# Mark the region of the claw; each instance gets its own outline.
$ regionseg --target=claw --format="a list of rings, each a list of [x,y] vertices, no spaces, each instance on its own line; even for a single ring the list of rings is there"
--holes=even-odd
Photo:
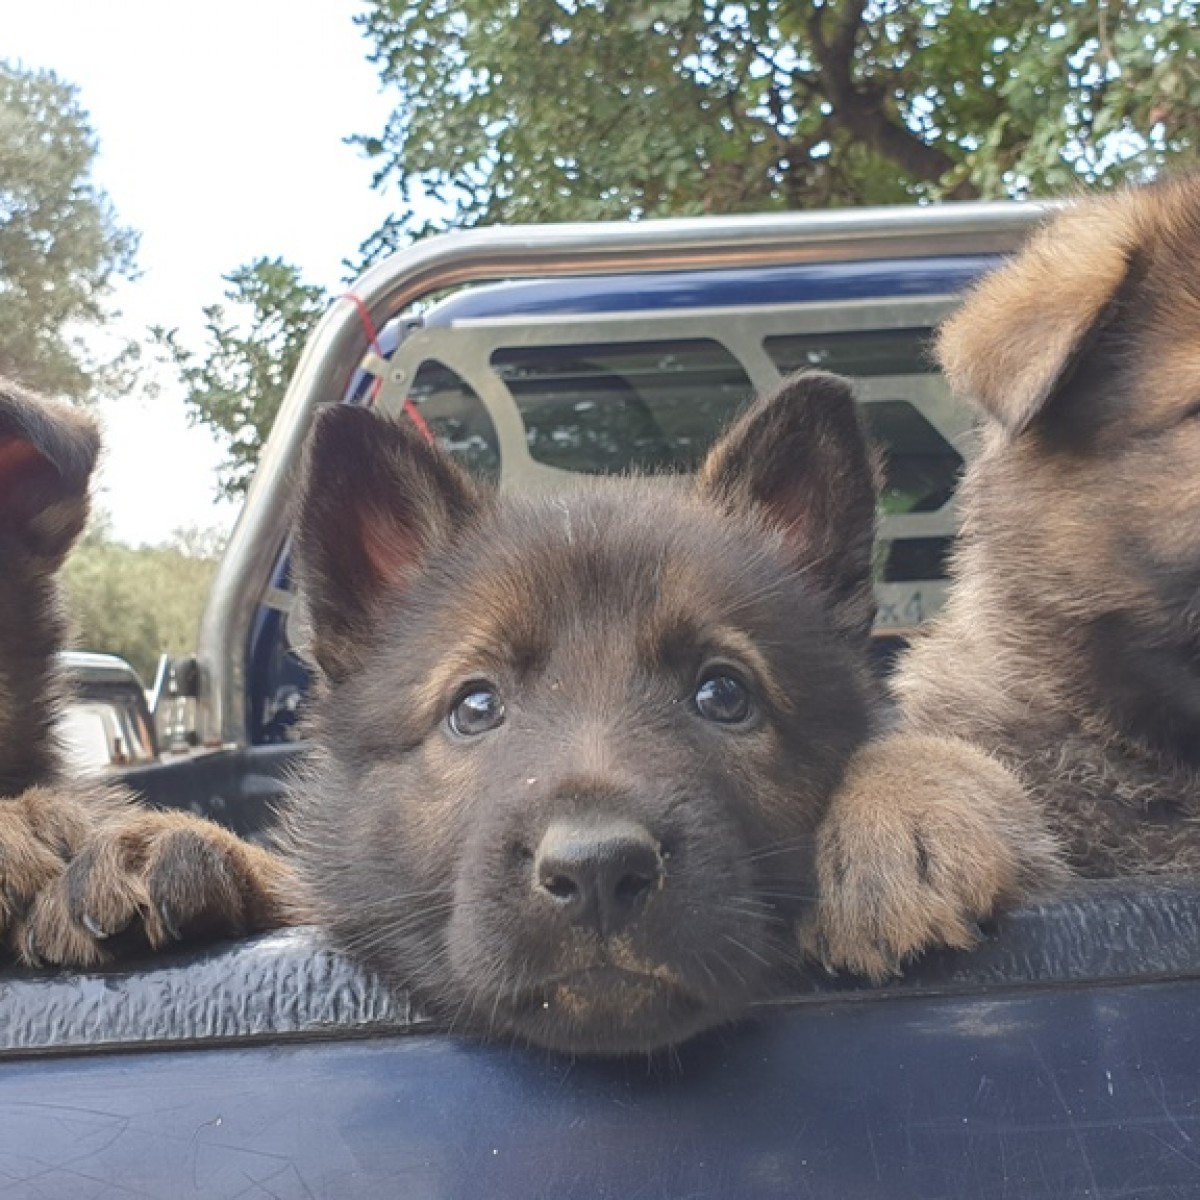
[[[182,935],[178,923],[168,906],[161,903],[158,907],[159,916],[162,923],[172,940],[177,941],[182,940]]]
[[[91,936],[98,940],[106,940],[110,935],[90,914],[84,913],[81,918],[81,922],[88,931]]]
[[[47,964],[37,952],[32,933],[27,933],[22,939],[22,945],[23,955],[28,965],[36,969],[44,969]]]

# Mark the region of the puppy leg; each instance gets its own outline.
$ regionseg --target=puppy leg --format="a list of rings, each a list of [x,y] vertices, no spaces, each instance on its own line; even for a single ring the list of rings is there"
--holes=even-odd
[[[930,946],[972,947],[979,937],[976,923],[1067,877],[1057,845],[1021,783],[996,761],[958,739],[900,734],[865,747],[856,758],[818,833],[816,911],[800,932],[805,949],[833,969],[867,975],[877,983],[897,972],[905,961]]]
[[[246,842],[216,824],[185,814],[146,810],[127,802],[110,808],[79,845],[69,863],[38,894],[11,934],[19,958],[29,963],[48,962],[66,965],[89,965],[109,959],[104,941],[137,924],[152,947],[195,936],[234,935],[286,924],[290,873],[280,858]]]

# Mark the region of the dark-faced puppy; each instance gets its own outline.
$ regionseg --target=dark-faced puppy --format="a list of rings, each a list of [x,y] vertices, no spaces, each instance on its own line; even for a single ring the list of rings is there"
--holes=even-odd
[[[341,945],[460,1026],[579,1053],[623,1053],[673,1044],[765,997],[796,952],[792,927],[812,896],[814,834],[851,756],[870,730],[873,696],[863,652],[873,613],[869,572],[876,489],[850,389],[836,378],[816,375],[798,379],[745,416],[710,455],[697,481],[599,478],[542,498],[501,494],[474,482],[405,424],[337,406],[319,417],[310,445],[296,549],[324,683],[313,723],[321,754],[296,803],[297,852],[314,913]]]
[[[1200,181],[1193,177],[1080,204],[1051,221],[1016,260],[982,283],[941,334],[939,354],[952,386],[983,411],[984,442],[962,485],[964,529],[954,567],[955,586],[942,618],[902,666],[898,686],[908,727],[956,733],[1008,763],[1025,780],[1049,825],[1063,837],[1073,868],[1087,875],[1200,868],[1200,340]]]
[[[279,861],[207,822],[181,814],[155,813],[136,807],[122,790],[100,784],[71,783],[62,778],[54,729],[62,694],[55,664],[65,630],[54,575],[87,520],[89,481],[100,443],[94,425],[82,413],[38,399],[12,385],[0,382],[0,941],[24,961],[87,965],[107,958],[105,939],[132,926],[140,926],[150,943],[157,946],[194,930],[234,931],[277,923],[286,873]]]

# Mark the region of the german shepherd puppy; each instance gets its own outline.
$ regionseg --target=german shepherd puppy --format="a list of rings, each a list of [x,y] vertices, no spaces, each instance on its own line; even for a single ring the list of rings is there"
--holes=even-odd
[[[712,450],[696,480],[631,478],[582,480],[570,491],[538,497],[501,494],[472,480],[404,423],[338,405],[319,416],[309,444],[295,546],[322,684],[312,720],[318,754],[293,803],[295,852],[311,915],[349,952],[459,1026],[571,1053],[621,1054],[672,1045],[778,991],[804,940],[834,965],[879,974],[928,943],[971,944],[974,920],[1018,893],[1054,852],[1044,838],[1020,851],[1024,795],[1004,770],[967,746],[925,737],[890,739],[861,750],[876,723],[876,694],[864,653],[874,613],[871,579],[876,473],[849,385],[829,375],[806,374],[753,406]]]
[[[1012,263],[982,282],[941,333],[938,357],[953,387],[983,412],[983,443],[962,484],[963,531],[955,557],[953,590],[942,615],[901,666],[896,686],[909,729],[955,733],[1016,770],[1036,800],[1042,819],[1064,843],[1071,866],[1084,876],[1200,869],[1200,340],[1200,179],[1193,177],[1081,203],[1053,219]]]
[[[0,380],[0,943],[28,964],[90,965],[109,957],[109,938],[132,928],[156,947],[195,931],[233,932],[281,923],[280,905],[287,875],[280,861],[208,822],[184,814],[153,812],[136,806],[123,790],[99,783],[77,783],[62,778],[53,728],[63,693],[54,662],[63,640],[64,620],[56,597],[55,574],[87,520],[89,479],[100,447],[95,425],[78,411],[46,403]]]

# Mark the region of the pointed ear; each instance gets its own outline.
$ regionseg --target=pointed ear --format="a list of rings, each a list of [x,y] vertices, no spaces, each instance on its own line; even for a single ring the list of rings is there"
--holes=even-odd
[[[99,434],[88,415],[61,404],[45,401],[10,383],[0,380],[0,534],[11,538],[45,570],[55,570],[85,526],[89,507],[88,485],[99,453]]]
[[[318,415],[308,440],[294,532],[294,551],[299,582],[312,632],[312,652],[323,672],[336,682],[361,667],[381,601],[404,591],[423,568],[430,551],[453,542],[476,519],[487,499],[483,490],[442,452],[425,440],[407,420],[394,420],[358,407],[334,405]]]
[[[1045,225],[1014,260],[985,278],[970,292],[963,306],[942,326],[937,343],[937,359],[953,391],[979,405],[987,415],[1015,436],[1025,430],[1044,412],[1071,375],[1080,356],[1103,329],[1129,273],[1136,245],[1131,195],[1082,203]]]
[[[850,383],[830,374],[811,372],[790,376],[773,392],[757,400],[716,443],[699,472],[698,487],[730,511],[755,513],[783,534],[790,557],[823,594],[840,628],[850,633],[868,634],[875,612],[871,572],[878,487],[878,466]]]

